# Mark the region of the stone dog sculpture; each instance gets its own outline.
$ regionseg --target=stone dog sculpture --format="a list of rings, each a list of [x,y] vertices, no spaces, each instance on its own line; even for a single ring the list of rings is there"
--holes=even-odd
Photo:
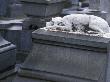
[[[42,28],[46,30],[57,31],[62,31],[75,32],[79,33],[92,34],[108,33],[110,33],[110,28],[108,24],[105,20],[100,17],[95,16],[93,15],[79,14],[73,14],[69,15],[63,17],[59,17],[51,18],[53,19],[49,22],[47,22],[46,27]]]

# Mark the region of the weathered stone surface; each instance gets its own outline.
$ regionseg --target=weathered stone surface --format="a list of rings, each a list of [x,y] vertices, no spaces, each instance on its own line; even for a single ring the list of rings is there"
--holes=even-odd
[[[31,31],[27,30],[18,31],[20,30],[16,31],[18,30],[11,30],[13,31],[9,30],[11,31],[7,31],[3,34],[5,35],[4,38],[9,41],[16,45],[17,45],[17,50],[26,51],[30,51],[32,46],[32,40],[31,37],[32,39],[31,35]],[[13,37],[12,38],[12,36],[13,36]]]
[[[23,8],[25,14],[29,16],[36,16],[43,17],[55,15],[61,13],[62,10],[64,6],[64,2],[63,4],[64,0],[48,0],[50,1],[46,0],[31,0],[33,1],[27,0],[22,0]]]
[[[0,16],[3,16],[1,17],[9,15],[8,14],[8,12],[9,8],[8,10],[9,4],[9,0],[0,0]]]
[[[4,71],[6,69],[11,66],[15,65],[16,61],[16,46],[5,40],[0,36],[0,72]]]
[[[25,17],[24,12],[22,6],[22,4],[18,4],[14,3],[15,4],[10,4],[10,16],[8,17],[14,18],[18,18]]]
[[[38,30],[34,32],[33,33],[33,48],[32,52],[22,66],[20,71],[18,75],[32,78],[38,78],[51,81],[62,82],[74,82],[72,81],[79,82],[106,82],[105,74],[110,72],[107,67],[107,63],[109,66],[108,59],[109,49],[108,46],[110,39],[100,37],[83,35],[71,34],[59,32],[53,32],[42,30]],[[106,71],[107,69],[107,73]]]
[[[85,11],[86,10],[81,9],[83,10],[77,11],[79,10],[67,9],[63,9],[62,16],[73,14],[86,14],[93,15],[101,17],[106,20],[107,18],[108,13],[106,11],[102,11],[92,10],[90,9],[89,11],[89,9]]]
[[[107,20],[110,26],[110,5],[109,7],[110,3],[110,0],[101,0],[101,8],[99,8],[103,11],[104,11],[108,12],[107,16]]]
[[[19,0],[22,2],[30,2],[39,3],[43,3],[47,4],[52,3],[56,3],[61,2],[66,0]]]
[[[77,5],[78,5],[79,1],[80,0],[68,0],[72,3],[70,4]]]
[[[93,9],[100,10],[100,1],[102,0],[89,0],[90,9]]]
[[[26,20],[24,19],[19,20],[21,19],[17,20],[3,20],[5,21],[2,20],[0,24],[0,29],[5,30],[4,34],[3,35],[5,39],[11,42],[16,45],[17,45],[17,49],[20,50],[27,51],[31,50],[32,45],[31,30],[27,29],[29,30],[24,30],[27,28],[23,28],[24,24],[22,23]]]

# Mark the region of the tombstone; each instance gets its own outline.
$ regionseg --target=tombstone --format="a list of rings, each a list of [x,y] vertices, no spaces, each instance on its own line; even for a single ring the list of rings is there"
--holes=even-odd
[[[58,32],[46,31],[42,29],[41,29],[34,31],[32,35],[33,37],[33,48],[32,52],[28,57],[21,67],[18,73],[19,77],[18,75],[13,81],[14,82],[26,82],[24,81],[33,82],[109,82],[110,80],[109,76],[110,72],[110,57],[109,59],[110,38],[99,37],[95,36],[91,36],[78,34],[74,34],[63,32]]]

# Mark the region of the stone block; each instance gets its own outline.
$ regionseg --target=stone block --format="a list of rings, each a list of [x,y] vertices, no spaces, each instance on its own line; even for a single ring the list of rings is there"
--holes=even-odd
[[[20,72],[19,70],[19,75],[24,77],[31,78],[37,78],[50,81],[57,82],[108,82],[110,81],[109,77],[110,71],[110,60],[109,56],[110,50],[109,52],[110,44],[109,46],[110,39],[101,37],[84,35],[78,34],[74,34],[62,32],[54,32],[46,31],[42,29],[40,29],[38,30],[33,32],[32,36],[33,40],[33,48],[32,52],[28,57],[21,67]]]
[[[9,67],[15,65],[16,61],[16,46],[5,40],[0,36],[0,73],[7,69]]]
[[[31,30],[27,29],[29,30],[25,30],[28,28],[23,28],[24,24],[22,23],[26,20],[24,19],[19,20],[21,19],[17,20],[1,20],[0,27],[1,30],[5,30],[4,31],[3,35],[5,39],[11,42],[17,46],[17,50],[26,51],[30,51],[32,46],[32,43]]]
[[[32,16],[43,17],[51,16],[61,13],[62,10],[64,6],[64,1],[66,0],[30,0],[32,1],[28,0],[21,0],[21,1],[23,5],[23,9],[24,13],[28,16]]]
[[[100,10],[100,5],[101,7],[100,2],[102,0],[89,0],[89,8],[92,9]]]
[[[27,30],[18,31],[20,30],[16,31],[18,30],[14,30],[10,31],[12,30],[8,31],[8,30],[3,34],[5,35],[4,38],[9,41],[16,45],[17,46],[17,50],[24,51],[30,51],[32,47],[32,42],[31,31]],[[12,38],[12,36],[13,36],[13,37]]]
[[[22,2],[27,2],[38,3],[49,4],[54,3],[58,3],[66,0],[30,0],[32,1],[28,0],[19,0]]]
[[[71,4],[76,5],[78,5],[79,4],[79,0],[69,0]]]
[[[25,17],[24,12],[22,6],[22,4],[11,4],[10,7],[10,16],[8,17],[14,18],[18,18]]]
[[[67,9],[63,9],[62,16],[73,14],[85,14],[98,16],[106,20],[107,18],[108,13],[104,11],[95,10],[89,9],[85,11],[83,8],[79,11],[77,10]]]
[[[8,10],[9,4],[9,0],[0,0],[0,16],[3,17],[8,15],[8,12],[9,8]]]

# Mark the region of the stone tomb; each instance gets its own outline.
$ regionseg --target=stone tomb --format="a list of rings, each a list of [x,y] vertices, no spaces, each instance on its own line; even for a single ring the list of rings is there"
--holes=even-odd
[[[66,0],[19,0],[21,1],[23,5],[24,13],[29,16],[33,16],[44,17],[55,15],[60,13],[62,10],[64,6],[64,1]]]
[[[40,29],[35,31],[34,31],[32,36],[33,38],[33,48],[32,52],[28,57],[21,67],[20,66],[20,71],[18,72],[19,78],[17,78],[12,82],[23,82],[27,81],[32,82],[55,82],[109,82],[110,80],[109,76],[110,74],[110,59],[109,54],[110,56],[109,45],[110,39],[101,37],[84,35],[78,34],[69,34],[65,32],[56,32],[46,31],[42,29]],[[39,79],[42,79],[42,81],[37,80]]]

